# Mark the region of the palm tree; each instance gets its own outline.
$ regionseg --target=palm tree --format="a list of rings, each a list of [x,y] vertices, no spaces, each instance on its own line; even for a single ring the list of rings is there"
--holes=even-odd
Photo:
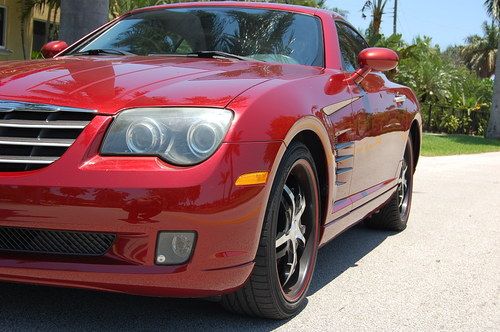
[[[387,0],[369,0],[364,3],[362,10],[362,18],[366,18],[367,16],[366,12],[371,12],[372,20],[369,27],[368,31],[369,39],[374,39],[372,38],[378,39],[378,36],[380,36],[380,30],[383,16],[386,4],[387,4]]]
[[[48,7],[47,15],[47,19],[45,29],[45,43],[46,43],[53,38],[54,38],[55,30],[56,29],[52,30],[55,25],[58,12],[60,8],[60,0],[46,0],[46,4]]]
[[[483,31],[484,35],[482,37],[478,35],[473,35],[466,38],[466,43],[461,52],[466,64],[468,68],[476,72],[481,78],[491,77],[495,71],[495,64],[499,39],[499,29],[495,24],[489,25],[486,21],[483,24]]]
[[[486,8],[488,13],[493,20],[499,22],[500,20],[500,0],[485,0],[484,4]]]
[[[26,37],[25,35],[26,19],[25,15],[26,9],[28,6],[28,0],[19,0],[19,3],[21,7],[21,18],[20,16],[21,26],[20,31],[21,37],[21,41],[23,54],[23,58],[26,60],[27,58],[25,41]]]
[[[61,39],[69,43],[72,43],[91,31],[107,22],[109,18],[109,0],[93,0],[91,6],[87,1],[75,0],[61,0],[61,26],[60,31]]]
[[[20,14],[21,28],[20,30],[21,36],[22,47],[24,59],[27,59],[28,55],[26,49],[26,39],[25,32],[27,21],[31,14],[34,9],[44,10],[47,5],[48,7],[48,13],[46,27],[46,37],[48,40],[50,33],[50,27],[51,23],[55,20],[60,4],[60,0],[18,0],[21,8],[21,16]]]
[[[345,18],[347,18],[347,17],[349,13],[349,11],[342,9],[338,7],[330,7],[332,8],[328,8],[332,11],[337,13]]]
[[[26,39],[25,32],[27,21],[31,14],[34,9],[42,11],[48,6],[47,14],[47,18],[45,28],[45,42],[48,42],[53,36],[54,31],[52,31],[51,27],[54,26],[55,22],[60,6],[60,0],[18,0],[21,8],[21,13],[20,17],[21,25],[21,30],[20,28],[22,47],[24,60],[25,58],[26,60],[28,56],[26,48]]]
[[[496,59],[495,79],[493,99],[488,128],[486,132],[486,137],[491,138],[496,138],[500,139],[500,58],[498,55]],[[486,8],[489,14],[492,18],[494,22],[499,23],[500,21],[500,0],[486,0],[485,3]],[[500,43],[498,43],[498,50],[500,50]]]

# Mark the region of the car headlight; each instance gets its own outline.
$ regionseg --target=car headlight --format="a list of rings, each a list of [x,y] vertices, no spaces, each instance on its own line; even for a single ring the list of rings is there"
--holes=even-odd
[[[223,109],[197,108],[144,108],[140,109],[132,109],[121,112],[113,122],[106,135],[101,150],[101,155],[129,155],[156,156],[172,164],[185,166],[197,164],[209,158],[218,148],[222,142],[229,128],[233,115],[231,111]]]

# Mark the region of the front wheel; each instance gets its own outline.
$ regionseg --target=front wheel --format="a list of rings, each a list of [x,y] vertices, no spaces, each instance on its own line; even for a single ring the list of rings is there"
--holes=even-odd
[[[317,174],[313,158],[306,146],[300,143],[294,143],[288,149],[281,162],[273,184],[267,208],[253,272],[244,287],[234,293],[222,297],[222,304],[227,310],[248,315],[277,319],[283,319],[295,315],[301,308],[305,301],[306,294],[310,284],[316,260],[319,240],[319,195]]]

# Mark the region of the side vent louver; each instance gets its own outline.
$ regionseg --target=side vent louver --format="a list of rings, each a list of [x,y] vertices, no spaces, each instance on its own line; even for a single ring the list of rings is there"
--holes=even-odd
[[[334,148],[336,167],[336,172],[337,178],[336,185],[341,186],[345,185],[348,181],[342,181],[343,174],[347,174],[352,172],[353,168],[351,167],[353,158],[354,157],[353,152],[354,142],[344,142],[340,143],[336,143]],[[346,133],[348,131],[344,131],[342,134]]]

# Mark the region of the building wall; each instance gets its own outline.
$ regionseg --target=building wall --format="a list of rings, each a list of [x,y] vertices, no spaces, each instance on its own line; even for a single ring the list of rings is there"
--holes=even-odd
[[[0,56],[0,59],[22,59],[22,51],[21,36],[20,32],[21,28],[20,19],[20,6],[16,0],[0,0],[0,7],[6,8],[6,23],[5,46],[6,48],[11,50],[15,53],[9,56]]]
[[[7,22],[6,26],[5,47],[13,51],[13,55],[5,56],[0,55],[0,60],[8,60],[23,59],[23,51],[21,39],[21,32],[20,5],[18,0],[0,0],[0,7],[6,8],[7,13],[6,14]],[[31,56],[33,36],[33,19],[47,21],[48,9],[46,6],[44,11],[36,10],[33,12],[31,18],[27,19],[25,30],[25,41],[26,55],[29,59]],[[59,16],[55,21],[59,22]]]

